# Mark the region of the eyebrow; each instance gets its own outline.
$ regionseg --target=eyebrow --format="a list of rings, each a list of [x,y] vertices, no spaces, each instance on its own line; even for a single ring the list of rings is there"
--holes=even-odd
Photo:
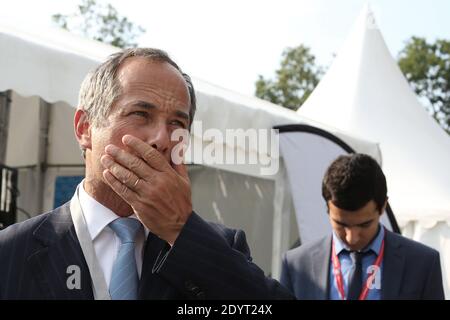
[[[363,225],[368,224],[374,221],[374,219],[369,219],[371,220],[368,220],[364,222],[357,224],[354,226],[359,226]],[[342,226],[349,227],[349,225],[347,224],[334,219],[333,220],[334,222]]]
[[[144,101],[138,100],[133,102],[132,105],[135,106],[141,107],[148,110],[152,109],[156,109],[157,107],[153,104]]]
[[[156,109],[157,109],[157,106],[151,103],[145,101],[139,100],[136,101],[131,104],[134,106],[136,106],[141,107],[147,110]],[[189,114],[186,113],[180,110],[177,110],[174,112],[176,116],[184,119],[189,120],[190,118]]]
[[[179,110],[176,110],[175,113],[178,117],[188,120],[190,119],[189,115],[186,113]]]

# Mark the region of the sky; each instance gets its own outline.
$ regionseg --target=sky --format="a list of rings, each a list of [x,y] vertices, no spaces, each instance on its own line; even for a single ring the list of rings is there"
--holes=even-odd
[[[110,3],[123,15],[146,29],[146,33],[139,40],[139,45],[161,48],[169,53],[185,72],[195,77],[225,88],[247,95],[254,95],[254,84],[259,75],[266,77],[273,77],[274,71],[278,68],[282,51],[286,48],[303,44],[309,47],[320,65],[329,67],[352,28],[353,24],[367,2],[374,12],[376,20],[392,55],[396,57],[407,39],[414,35],[433,41],[438,38],[450,39],[450,0],[251,0],[156,0],[96,0],[105,3]],[[76,11],[76,7],[80,0],[0,0],[0,22],[6,21],[24,25],[52,25],[51,15],[57,13],[68,14]]]

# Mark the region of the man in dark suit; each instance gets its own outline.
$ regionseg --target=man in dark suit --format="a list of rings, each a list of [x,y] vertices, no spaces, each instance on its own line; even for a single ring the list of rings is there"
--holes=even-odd
[[[290,298],[289,293],[276,281],[265,277],[263,271],[252,263],[244,232],[204,221],[192,210],[191,189],[186,169],[182,161],[184,139],[179,145],[180,130],[184,135],[190,129],[195,111],[195,94],[191,80],[162,50],[140,48],[125,50],[113,55],[86,77],[81,87],[79,105],[74,118],[75,133],[86,162],[86,175],[70,202],[50,212],[10,227],[0,232],[0,299],[255,299]]]
[[[329,217],[333,233],[317,241],[305,244],[289,251],[283,256],[281,282],[299,299],[363,300],[368,299],[376,300],[385,299],[444,299],[439,253],[433,249],[389,231],[380,224],[379,220],[387,205],[387,190],[385,176],[376,161],[367,155],[359,154],[338,157],[327,170],[322,183],[322,194],[327,204]]]

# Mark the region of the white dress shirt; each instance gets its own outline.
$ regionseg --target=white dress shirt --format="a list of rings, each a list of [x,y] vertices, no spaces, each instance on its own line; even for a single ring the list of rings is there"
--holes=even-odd
[[[119,217],[111,210],[101,204],[87,193],[83,187],[84,179],[79,186],[79,198],[81,207],[93,245],[99,264],[103,272],[108,289],[109,289],[113,265],[118,253],[121,244],[121,240],[116,234],[108,225]],[[135,246],[135,255],[139,278],[141,275],[144,250],[144,245],[149,231],[144,225],[144,231],[137,234]],[[136,215],[134,214],[128,217],[137,219]]]

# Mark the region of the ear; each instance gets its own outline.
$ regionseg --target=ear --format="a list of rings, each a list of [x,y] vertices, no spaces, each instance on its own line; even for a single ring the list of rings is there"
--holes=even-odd
[[[91,128],[87,115],[85,111],[79,108],[76,111],[74,118],[74,128],[76,137],[81,148],[85,150],[87,149],[91,149],[92,144],[91,143]]]
[[[386,199],[382,209],[380,213],[380,216],[383,215],[383,214],[385,211],[387,207],[388,201],[388,197],[386,197]]]
[[[327,211],[328,216],[329,214],[329,206],[330,208],[329,204],[331,201],[332,200],[328,200],[327,202],[326,200]]]

